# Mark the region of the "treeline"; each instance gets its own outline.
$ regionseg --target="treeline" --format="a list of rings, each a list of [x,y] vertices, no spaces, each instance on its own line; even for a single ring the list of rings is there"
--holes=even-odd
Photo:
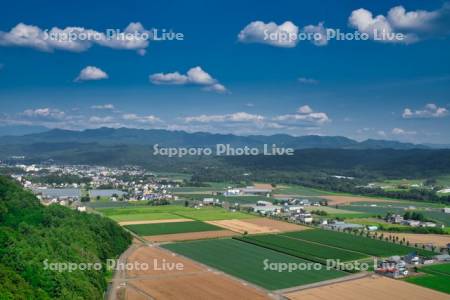
[[[17,184],[8,178],[0,177],[0,299],[102,299],[107,286],[106,277],[109,273],[105,267],[106,260],[115,258],[127,248],[131,242],[131,236],[113,221],[95,214],[81,213],[59,205],[42,206],[34,195],[24,190]],[[76,270],[71,272],[52,270],[45,267],[53,263],[100,263],[103,267],[99,270]]]
[[[413,189],[397,191],[384,190],[379,187],[365,187],[369,181],[356,177],[353,179],[344,179],[336,178],[325,172],[314,171],[314,172],[295,171],[261,170],[247,171],[241,168],[205,168],[194,172],[191,180],[194,182],[217,182],[224,181],[236,183],[264,182],[278,184],[294,184],[302,186],[330,191],[380,197],[394,198],[408,200],[450,203],[450,196],[441,196],[437,194],[435,190],[414,188]],[[330,173],[334,175],[340,173]]]

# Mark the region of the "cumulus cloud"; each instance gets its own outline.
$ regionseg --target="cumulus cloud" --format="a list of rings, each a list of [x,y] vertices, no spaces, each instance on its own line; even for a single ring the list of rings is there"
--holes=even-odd
[[[265,119],[262,115],[251,114],[244,112],[237,112],[237,113],[218,115],[206,115],[192,116],[184,118],[184,121],[188,123],[198,122],[199,123],[222,122],[260,122]]]
[[[279,122],[284,123],[288,123],[292,125],[299,124],[310,123],[314,123],[318,125],[322,125],[326,123],[331,122],[331,120],[326,113],[322,112],[315,112],[309,105],[301,106],[295,114],[287,114],[274,117],[273,120]]]
[[[156,123],[161,121],[161,119],[153,115],[145,115],[141,116],[136,114],[130,113],[131,114],[126,114],[122,115],[123,120],[132,121],[134,121],[140,123]]]
[[[245,43],[261,43],[270,45],[278,47],[295,47],[298,41],[297,36],[298,36],[299,28],[295,24],[290,21],[287,21],[279,25],[273,22],[265,23],[261,21],[254,21],[249,24],[243,29],[242,29],[238,35],[238,41]]]
[[[402,114],[402,117],[406,119],[437,118],[446,117],[449,113],[449,112],[446,108],[442,107],[438,107],[436,104],[430,103],[429,103],[422,109],[417,110],[413,110],[409,108],[405,108]]]
[[[313,37],[311,40],[312,43],[317,46],[326,46],[328,43],[328,38],[327,29],[323,26],[323,22],[322,22],[317,25],[308,25],[304,27],[302,31],[307,34],[308,34]]]
[[[219,93],[224,93],[228,92],[225,86],[221,84],[208,73],[201,68],[199,65],[190,69],[184,74],[179,73],[178,71],[170,73],[156,73],[149,76],[150,82],[157,85],[184,85],[189,84],[194,85],[203,86],[205,91],[211,91]]]
[[[450,32],[450,7],[449,3],[445,3],[442,8],[432,11],[418,10],[412,11],[408,11],[402,6],[397,6],[392,8],[388,11],[387,16],[381,15],[374,16],[372,12],[366,9],[361,8],[353,11],[349,18],[349,24],[362,33],[366,33],[370,38],[381,42],[402,43],[408,44],[416,42],[425,38],[432,37],[436,35],[448,35]],[[392,38],[394,34],[400,34],[404,37],[402,39]],[[386,35],[381,36],[382,32]]]
[[[91,106],[92,109],[105,110],[111,110],[115,109],[115,106],[112,104],[104,104],[102,105],[95,105]]]
[[[108,74],[99,68],[98,68],[94,66],[88,66],[86,67],[80,71],[79,75],[75,78],[75,81],[80,81],[99,80],[106,79],[108,78]]]
[[[148,46],[151,36],[151,32],[143,27],[141,23],[137,22],[131,22],[120,34],[110,35],[91,29],[87,29],[83,27],[71,26],[63,28],[54,27],[48,30],[44,30],[37,26],[19,23],[8,32],[0,31],[0,46],[10,46],[34,48],[41,51],[50,52],[57,50],[61,50],[75,52],[83,52],[95,45],[116,49],[135,50],[141,55],[145,54],[145,50]]]
[[[28,109],[24,111],[21,115],[27,118],[31,119],[52,121],[57,121],[62,120],[65,116],[65,112],[58,109],[46,108],[39,108],[37,109]]]
[[[409,135],[414,135],[418,132],[414,131],[408,131],[401,128],[393,128],[391,132],[394,135],[402,136]]]

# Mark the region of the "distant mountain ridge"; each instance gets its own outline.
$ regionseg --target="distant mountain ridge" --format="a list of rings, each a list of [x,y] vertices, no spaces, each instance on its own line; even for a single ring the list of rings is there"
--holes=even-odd
[[[162,147],[213,147],[217,144],[229,144],[234,147],[241,147],[245,146],[254,147],[260,147],[264,144],[275,144],[281,147],[288,147],[296,149],[300,149],[319,148],[324,149],[328,148],[333,149],[395,149],[399,150],[416,149],[429,149],[429,146],[395,141],[381,140],[376,140],[370,139],[360,142],[341,136],[320,136],[316,135],[298,136],[298,137],[285,134],[278,134],[266,136],[262,135],[257,135],[241,136],[230,134],[217,134],[202,132],[189,133],[184,131],[171,131],[160,129],[150,129],[116,128],[118,129],[104,127],[96,129],[88,129],[81,131],[77,131],[58,129],[53,129],[48,131],[18,136],[6,136],[0,137],[0,145],[26,145],[38,143],[97,143],[105,145],[151,145],[158,144]]]

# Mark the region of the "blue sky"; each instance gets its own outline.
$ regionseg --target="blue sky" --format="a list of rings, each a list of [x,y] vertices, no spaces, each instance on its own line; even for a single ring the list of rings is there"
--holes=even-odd
[[[245,134],[289,133],[295,135],[317,134],[346,136],[360,140],[368,138],[401,140],[413,142],[450,143],[450,79],[449,4],[441,1],[292,1],[196,1],[127,1],[126,5],[100,1],[82,1],[56,5],[51,1],[9,3],[3,7],[0,23],[0,126],[30,125],[74,129],[94,128],[103,126],[116,127],[160,128]],[[112,41],[91,41],[62,45],[32,34],[55,28],[77,27],[102,33],[109,29],[125,29],[131,22],[134,32],[149,32],[152,28],[161,33],[163,29],[183,34],[183,40],[167,41],[134,41],[128,44]],[[263,33],[315,33],[320,39],[326,29],[369,34],[367,40],[292,41],[268,40]],[[403,35],[403,40],[373,40],[374,29]]]

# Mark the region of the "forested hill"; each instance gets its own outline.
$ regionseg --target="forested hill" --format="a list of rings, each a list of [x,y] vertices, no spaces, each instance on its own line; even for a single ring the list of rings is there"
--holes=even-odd
[[[85,271],[61,272],[45,269],[45,259],[50,263],[62,263],[66,262],[81,263],[106,263],[106,259],[115,258],[127,248],[131,242],[131,236],[113,221],[97,215],[82,213],[57,205],[46,207],[42,206],[34,195],[24,190],[17,184],[8,178],[0,177],[0,299],[102,299],[107,283],[105,278],[107,269]]]

